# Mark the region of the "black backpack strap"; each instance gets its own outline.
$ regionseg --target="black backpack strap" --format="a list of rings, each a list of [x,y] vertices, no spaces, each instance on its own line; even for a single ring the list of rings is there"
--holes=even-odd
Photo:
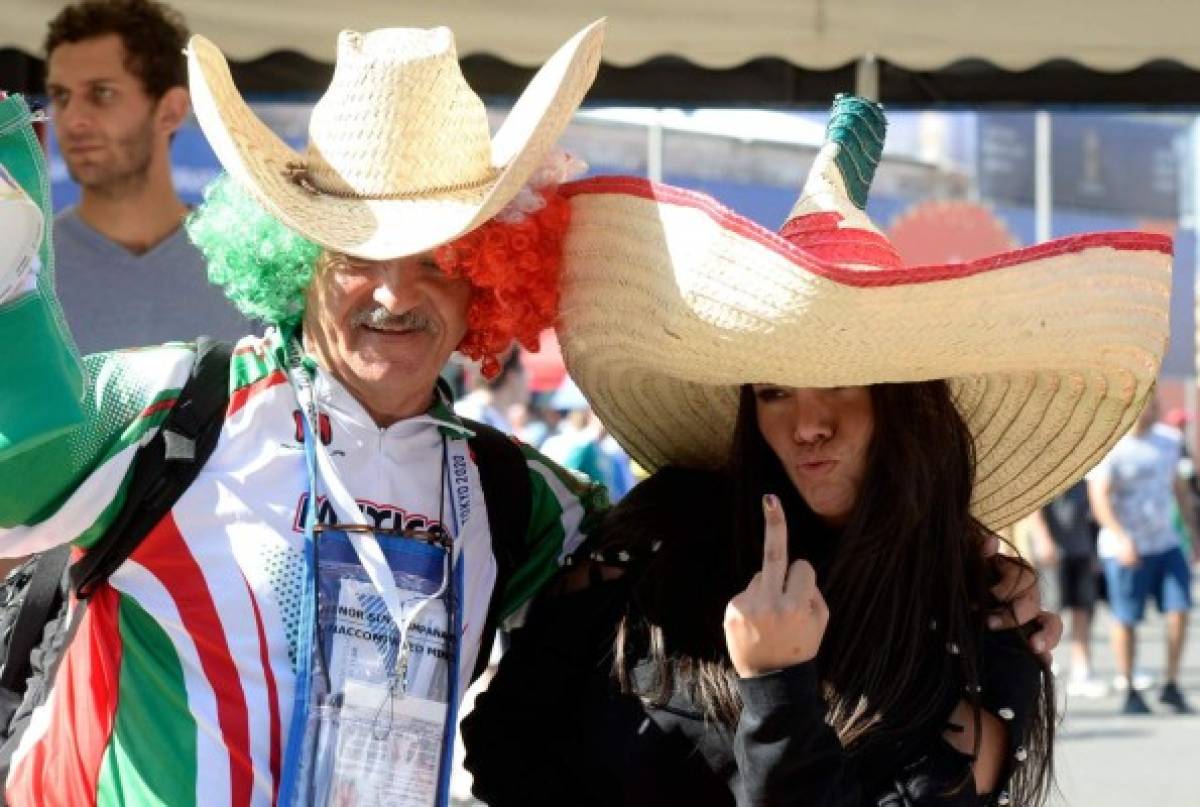
[[[526,538],[532,510],[532,488],[527,464],[523,452],[515,441],[493,427],[464,418],[464,424],[477,435],[468,441],[478,466],[490,527],[493,553],[497,561],[497,576],[490,601],[476,665],[471,679],[477,678],[487,667],[496,630],[503,591],[514,573],[528,557]]]
[[[130,556],[142,540],[170,510],[195,479],[214,449],[223,424],[229,397],[229,368],[232,346],[202,337],[197,340],[196,355],[190,375],[161,427],[151,440],[139,449],[135,457],[133,473],[122,509],[100,543],[89,550],[71,568],[72,585],[79,598],[86,598]]]
[[[49,620],[52,612],[62,605],[64,575],[70,560],[71,546],[63,545],[38,555],[34,560],[33,571],[16,619],[14,623],[3,669],[0,673],[0,687],[9,692],[19,693],[24,691],[29,672],[29,665],[32,649],[41,640],[44,627]]]

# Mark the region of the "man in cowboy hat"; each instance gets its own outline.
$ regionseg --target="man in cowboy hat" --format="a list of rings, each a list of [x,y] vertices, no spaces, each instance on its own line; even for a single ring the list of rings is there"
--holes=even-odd
[[[216,281],[244,313],[269,323],[267,334],[240,340],[219,385],[230,392],[211,454],[200,473],[118,566],[72,601],[73,634],[9,761],[4,795],[11,804],[80,804],[98,799],[212,804],[353,802],[444,803],[456,706],[498,621],[512,617],[582,539],[606,497],[531,450],[495,444],[454,414],[437,373],[455,348],[480,361],[488,374],[514,338],[530,346],[553,318],[567,205],[554,191],[571,166],[549,152],[596,74],[604,24],[596,22],[572,38],[546,63],[492,139],[482,103],[460,76],[450,31],[397,29],[341,34],[334,82],[313,110],[308,150],[295,154],[269,132],[239,97],[220,51],[199,36],[188,44],[191,87],[197,117],[226,170],[188,226]],[[14,255],[0,272],[0,555],[37,553],[68,541],[85,562],[115,539],[107,533],[138,480],[136,461],[174,411],[197,361],[196,345],[180,343],[77,359],[63,335],[47,234],[31,261]],[[29,131],[29,109],[16,97],[0,104],[0,159],[45,212],[44,164]],[[489,463],[517,453],[513,500],[488,501]],[[500,545],[509,512],[525,510],[514,541]],[[18,226],[0,210],[5,234]]]

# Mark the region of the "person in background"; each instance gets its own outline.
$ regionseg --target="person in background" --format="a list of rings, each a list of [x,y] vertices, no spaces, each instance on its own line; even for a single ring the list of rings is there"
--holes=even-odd
[[[454,402],[454,410],[457,415],[481,422],[507,433],[513,433],[513,427],[505,416],[495,404],[492,383],[477,370],[467,369],[469,392]]]
[[[1158,700],[1179,714],[1192,711],[1178,684],[1191,600],[1191,570],[1182,548],[1179,534],[1171,524],[1176,506],[1188,521],[1192,521],[1185,484],[1177,474],[1183,446],[1171,429],[1156,423],[1159,412],[1158,402],[1152,398],[1132,429],[1088,475],[1090,505],[1100,526],[1099,552],[1104,568],[1108,598],[1113,614],[1112,640],[1117,667],[1126,691],[1122,713],[1136,715],[1151,712],[1133,684],[1133,672],[1136,655],[1136,626],[1142,621],[1146,599],[1152,595],[1167,624],[1166,679]]]
[[[188,211],[173,185],[170,161],[170,141],[188,116],[189,102],[184,48],[188,33],[181,15],[165,5],[148,0],[90,0],[63,8],[50,22],[43,46],[47,61],[47,92],[57,142],[71,177],[81,188],[79,203],[60,212],[54,223],[54,243],[58,295],[76,344],[83,355],[127,346],[190,339],[199,333],[232,341],[251,331],[249,323],[206,278],[204,258],[188,239],[182,224]]]
[[[1057,570],[1060,613],[1070,615],[1070,676],[1067,686],[1068,696],[1101,697],[1109,691],[1107,685],[1093,676],[1091,658],[1091,632],[1092,618],[1099,593],[1098,588],[1099,561],[1096,545],[1098,528],[1092,515],[1088,501],[1087,483],[1081,480],[1027,519],[1032,532],[1035,553],[1040,565]]]
[[[634,485],[628,454],[613,440],[609,439],[604,427],[572,380],[567,376],[550,399],[549,407],[562,414],[557,430],[542,443],[541,451],[564,467],[580,472],[592,479],[604,482],[612,501],[617,502]]]
[[[541,419],[532,407],[531,403],[518,401],[510,404],[505,413],[514,435],[523,442],[538,448],[547,438],[549,429],[545,421]]]
[[[1195,523],[1200,522],[1200,479],[1197,475],[1195,462],[1189,447],[1186,428],[1192,417],[1186,409],[1179,407],[1167,411],[1159,425],[1164,429],[1170,429],[1180,442],[1182,455],[1179,463],[1178,474],[1184,485],[1187,495],[1185,499]],[[1194,536],[1187,528],[1188,521],[1182,506],[1176,509],[1172,524],[1180,536],[1185,556],[1193,562],[1200,562],[1200,544],[1193,540]]]

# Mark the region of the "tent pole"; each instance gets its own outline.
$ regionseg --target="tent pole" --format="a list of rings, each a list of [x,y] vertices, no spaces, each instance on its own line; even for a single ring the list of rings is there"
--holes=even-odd
[[[1052,205],[1051,142],[1051,117],[1048,111],[1037,111],[1035,115],[1035,243],[1043,243],[1051,239]]]
[[[663,127],[660,119],[661,111],[656,109],[654,122],[647,127],[647,176],[652,182],[663,182]]]
[[[859,96],[876,102],[880,101],[879,76],[879,63],[874,53],[866,53],[857,61],[855,83],[855,94]]]

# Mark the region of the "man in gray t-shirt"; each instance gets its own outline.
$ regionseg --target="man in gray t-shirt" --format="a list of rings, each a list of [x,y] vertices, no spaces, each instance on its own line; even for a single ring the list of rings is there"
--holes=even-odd
[[[63,9],[50,23],[44,45],[47,58],[47,89],[57,141],[72,179],[81,186],[80,204],[61,213],[55,221],[54,242],[57,292],[80,353],[194,338],[198,333],[233,340],[252,332],[252,328],[207,280],[204,259],[189,242],[182,226],[187,210],[174,189],[170,167],[170,140],[188,114],[189,102],[183,48],[188,35],[181,16],[164,5],[146,0],[120,3],[81,2]]]
[[[53,232],[58,296],[80,352],[86,354],[135,345],[151,345],[176,340],[189,340],[200,334],[233,341],[255,330],[225,298],[220,288],[207,282],[204,258],[189,240],[182,226],[143,254],[135,254],[96,231],[79,217],[77,208],[71,206],[56,217]]]
[[[1167,625],[1167,653],[1166,680],[1159,700],[1178,713],[1191,711],[1178,683],[1191,603],[1191,573],[1172,520],[1175,507],[1186,502],[1186,491],[1177,470],[1183,452],[1179,438],[1156,422],[1159,404],[1152,397],[1134,427],[1087,476],[1091,507],[1100,526],[1099,553],[1104,569],[1112,618],[1112,640],[1118,668],[1127,688],[1124,713],[1141,715],[1150,711],[1133,686],[1133,666],[1136,653],[1136,627],[1142,620],[1146,598],[1154,597]]]

